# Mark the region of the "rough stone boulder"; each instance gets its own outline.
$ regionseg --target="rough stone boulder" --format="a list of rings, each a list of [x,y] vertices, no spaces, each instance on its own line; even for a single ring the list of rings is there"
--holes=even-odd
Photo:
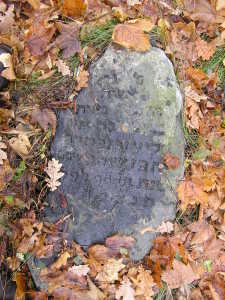
[[[176,199],[175,191],[177,182],[183,175],[184,140],[182,130],[181,114],[182,110],[182,99],[171,62],[162,50],[154,48],[144,54],[125,50],[120,50],[110,47],[100,59],[90,67],[90,78],[88,88],[82,90],[77,99],[77,109],[75,114],[71,110],[59,111],[57,128],[51,149],[52,156],[59,160],[63,165],[64,176],[59,190],[66,197],[68,204],[65,209],[61,209],[58,191],[49,195],[49,207],[46,211],[46,217],[52,221],[56,221],[63,215],[71,214],[71,218],[67,222],[67,229],[69,236],[85,247],[95,243],[103,242],[105,238],[117,232],[133,236],[136,241],[131,253],[132,258],[136,260],[141,259],[149,251],[154,235],[151,231],[141,235],[141,230],[149,226],[156,227],[166,220],[174,219],[175,215]],[[165,153],[171,153],[179,158],[180,164],[176,170],[169,170],[161,167]]]

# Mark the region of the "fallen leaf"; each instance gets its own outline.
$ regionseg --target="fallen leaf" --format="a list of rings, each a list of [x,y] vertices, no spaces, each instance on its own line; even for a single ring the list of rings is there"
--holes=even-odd
[[[200,21],[210,23],[214,23],[216,20],[216,12],[215,10],[208,0],[198,0],[192,1],[188,0],[184,0],[184,7],[188,12],[192,20],[196,21]]]
[[[154,288],[155,284],[151,275],[151,273],[149,270],[145,270],[143,267],[139,267],[138,270],[138,274],[136,279],[132,278],[132,280],[135,285],[135,296],[140,296],[144,297],[145,300],[152,300],[154,295],[153,286]]]
[[[15,18],[14,11],[14,5],[10,5],[6,11],[6,7],[5,6],[5,10],[0,12],[0,33],[3,34],[9,33],[13,26],[15,22],[14,16]]]
[[[63,76],[68,76],[66,75],[70,76],[71,74],[69,66],[63,61],[64,60],[59,59],[56,61],[56,65],[57,67],[59,72],[62,73]]]
[[[0,108],[0,121],[1,127],[8,129],[8,124],[11,119],[14,118],[15,114],[14,116],[14,111],[10,109]]]
[[[188,79],[190,79],[197,88],[197,89],[201,89],[202,87],[206,85],[209,80],[208,76],[201,70],[196,68],[190,67],[189,66],[186,70],[186,74]]]
[[[129,279],[127,278],[125,278],[120,285],[119,289],[116,292],[115,296],[117,300],[121,300],[119,299],[126,300],[135,300],[135,296],[134,298],[135,293],[134,288],[133,290],[132,285]]]
[[[146,19],[142,18],[143,19],[137,19],[131,20],[126,22],[125,24],[131,25],[137,28],[138,29],[142,30],[144,32],[149,32],[153,29],[155,25],[150,19]]]
[[[62,54],[63,58],[67,58],[76,54],[80,52],[81,50],[81,45],[79,39],[78,41],[79,33],[79,27],[76,22],[72,22],[68,24],[57,23],[57,27],[60,32],[60,34],[57,38],[55,42],[55,44],[61,48],[62,50]]]
[[[101,281],[106,282],[113,282],[119,279],[118,275],[119,273],[125,266],[122,262],[123,259],[117,260],[113,258],[111,258],[105,263],[103,267],[103,271],[96,276],[96,279],[101,282]]]
[[[166,271],[162,273],[162,280],[167,283],[168,287],[172,289],[179,288],[192,283],[193,281],[198,279],[198,277],[193,271],[190,265],[186,265],[179,261],[175,259],[173,263],[173,270]]]
[[[39,243],[39,237],[40,233],[36,232],[38,233],[34,233],[31,237],[24,237],[21,242],[20,242],[18,247],[17,250],[18,253],[22,253],[25,254],[32,250],[33,250],[33,248],[35,244],[35,243]]]
[[[125,24],[119,24],[115,26],[112,37],[113,42],[117,44],[126,48],[131,49],[142,52],[147,52],[150,48],[150,43],[148,35],[144,33],[141,29],[135,27],[130,24],[129,25]]]
[[[70,256],[70,255],[67,251],[65,252],[59,256],[59,257],[56,262],[53,263],[50,268],[52,269],[50,270],[54,270],[62,268],[61,267],[66,265],[67,264],[67,260]]]
[[[94,245],[90,247],[89,246],[88,253],[89,257],[101,262],[103,261],[107,261],[111,256],[109,252],[109,249],[103,245]]]
[[[87,278],[89,289],[88,293],[87,291],[87,296],[90,297],[90,300],[104,300],[106,298],[104,294],[101,290],[97,288],[95,284],[91,281],[89,277]],[[82,298],[85,299],[85,298],[86,297]]]
[[[127,4],[130,6],[132,6],[136,5],[141,4],[142,0],[127,0]]]
[[[2,138],[0,135],[0,165],[3,165],[3,160],[6,160],[7,159],[7,155],[5,151],[1,149],[7,149],[7,147],[5,143],[3,141],[2,143]]]
[[[40,7],[40,0],[25,0],[36,10],[38,10]]]
[[[119,235],[115,235],[111,237],[108,237],[105,242],[106,247],[110,248],[110,250],[113,250],[109,252],[115,255],[120,253],[121,246],[123,248],[130,249],[133,245],[135,241],[132,237],[128,236]]]
[[[12,168],[11,168],[8,160],[4,160],[3,164],[1,165],[0,166],[0,191],[2,191],[10,181],[13,177],[13,172]]]
[[[88,87],[88,81],[89,75],[88,71],[84,70],[82,66],[81,68],[80,66],[79,73],[76,80],[77,80],[77,82],[76,91],[80,91],[83,88]]]
[[[86,276],[90,270],[89,266],[87,265],[79,265],[77,266],[75,265],[71,267],[67,270],[70,272],[71,272],[75,275],[80,276],[78,277],[85,276]]]
[[[223,0],[217,0],[216,3],[216,9],[217,11],[221,10],[225,8],[225,1]]]
[[[206,223],[207,222],[201,221],[199,222],[195,222],[188,226],[190,227],[188,227],[192,232],[196,232],[195,233],[190,243],[192,244],[190,245],[201,244],[215,237],[215,232],[213,226]]]
[[[24,276],[21,272],[16,272],[15,276],[16,278],[16,287],[17,285],[15,296],[14,295],[14,300],[25,300],[26,296],[26,280]]]
[[[27,34],[27,47],[30,53],[34,56],[40,56],[44,54],[47,50],[47,48],[56,30],[56,29],[53,23],[48,23],[49,17],[51,12],[49,11],[44,12],[40,10],[39,10],[34,13],[34,16],[31,25]]]
[[[186,179],[186,180],[180,182],[180,183],[177,189],[178,197],[181,202],[180,207],[182,211],[185,211],[189,205],[195,205],[200,203],[204,206],[208,206],[208,196],[206,192],[204,192],[203,188],[200,183],[195,180],[194,181],[190,179]]]
[[[164,155],[164,162],[168,168],[169,169],[173,169],[173,170],[178,168],[180,163],[179,160],[180,159],[176,156],[171,154],[172,153],[168,153]]]
[[[51,127],[53,136],[55,133],[56,127],[56,123],[57,121],[55,113],[50,109],[44,108],[46,109],[41,110],[38,108],[37,108],[33,110],[31,116],[33,124],[34,123],[39,123],[40,127],[45,131],[47,131],[49,128],[49,124]]]
[[[196,41],[196,47],[199,59],[200,57],[204,60],[209,60],[211,58],[215,51],[215,45],[211,43],[208,43],[200,38],[199,36],[198,39]]]
[[[190,99],[196,102],[200,103],[202,101],[207,101],[207,97],[206,95],[201,93],[200,95],[191,85],[187,85],[184,90],[185,92],[185,97],[187,101]]]
[[[9,144],[12,149],[19,155],[23,157],[24,156],[28,155],[28,154],[30,150],[31,146],[28,136],[24,133],[22,135],[22,133],[17,136],[19,137],[14,137],[9,140]]]
[[[174,224],[168,221],[166,222],[162,222],[162,224],[161,225],[157,227],[156,231],[161,233],[162,234],[166,233],[170,233],[174,231]]]
[[[51,191],[55,191],[61,184],[59,181],[60,178],[64,176],[64,173],[62,172],[60,172],[62,165],[59,161],[54,158],[52,160],[48,162],[48,166],[45,169],[45,171],[49,177],[45,179],[47,183],[47,185],[50,189]]]
[[[0,61],[4,66],[7,69],[5,69],[1,72],[1,76],[2,76],[9,80],[15,80],[16,78],[14,71],[12,56],[10,53],[1,53],[0,56]]]
[[[85,12],[87,8],[87,5],[85,0],[75,0],[77,1],[69,0],[64,0],[62,9],[64,14],[68,16],[74,17],[78,17],[82,16]]]

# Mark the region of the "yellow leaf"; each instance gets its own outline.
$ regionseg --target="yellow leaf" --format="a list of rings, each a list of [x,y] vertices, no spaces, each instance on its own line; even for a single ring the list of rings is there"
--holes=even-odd
[[[150,48],[150,43],[148,35],[146,34],[140,29],[130,24],[119,24],[115,26],[113,33],[112,39],[114,43],[119,44],[119,45],[129,49],[132,49],[137,51],[144,52],[148,51]]]

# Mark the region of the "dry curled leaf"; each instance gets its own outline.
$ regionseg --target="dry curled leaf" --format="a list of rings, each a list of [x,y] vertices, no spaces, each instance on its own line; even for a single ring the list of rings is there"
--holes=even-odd
[[[164,158],[164,162],[168,168],[169,169],[173,169],[173,170],[178,168],[179,166],[179,158],[177,156],[170,154],[172,153],[169,153],[165,154]]]
[[[117,24],[114,29],[112,38],[113,42],[117,44],[126,48],[131,49],[142,52],[147,52],[150,48],[150,43],[148,35],[144,33],[142,29],[140,29],[132,24]]]
[[[62,54],[63,58],[67,58],[76,54],[80,52],[81,50],[81,45],[79,39],[78,41],[79,33],[79,26],[74,22],[72,22],[68,24],[57,23],[57,27],[60,32],[60,34],[57,38],[55,42],[55,44],[61,48],[62,50]]]
[[[0,135],[0,165],[3,165],[3,160],[6,160],[7,159],[7,155],[4,151],[4,150],[1,149],[6,149],[7,147],[5,143],[3,141],[2,143],[2,138]]]
[[[67,76],[68,74],[70,77],[71,74],[69,66],[63,61],[64,60],[59,59],[56,61],[56,65],[57,67],[59,72],[62,73],[63,76]]]
[[[115,296],[117,300],[121,300],[119,299],[126,300],[135,300],[135,296],[134,298],[135,293],[134,289],[133,289],[130,281],[127,277],[125,280],[123,280],[119,288],[116,292]]]
[[[48,162],[48,166],[45,169],[45,171],[49,177],[50,178],[46,178],[47,185],[50,189],[51,191],[55,191],[61,184],[59,181],[60,178],[63,177],[64,173],[62,172],[60,172],[60,170],[62,166],[62,164],[57,161],[57,160],[53,158],[52,160]]]
[[[186,265],[179,261],[175,259],[173,262],[173,270],[171,270],[163,272],[162,276],[162,280],[167,283],[168,287],[172,289],[179,288],[188,284],[191,284],[193,281],[198,279],[198,278],[197,274],[194,273],[190,265]]]
[[[19,137],[14,137],[9,140],[9,144],[12,149],[19,155],[22,156],[27,156],[30,150],[31,146],[28,136],[24,133],[22,133],[17,136]]]
[[[50,109],[44,108],[46,109],[41,110],[38,108],[37,108],[33,110],[31,116],[33,123],[39,123],[40,127],[45,131],[46,131],[50,128],[48,127],[51,126],[53,136],[55,133],[56,127],[56,123],[57,121],[55,113]]]

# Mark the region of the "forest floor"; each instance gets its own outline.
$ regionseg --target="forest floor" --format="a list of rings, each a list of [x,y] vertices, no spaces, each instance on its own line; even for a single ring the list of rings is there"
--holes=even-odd
[[[163,0],[159,1],[137,0],[63,0],[5,0],[0,2],[0,86],[1,90],[0,109],[0,259],[1,268],[0,299],[61,299],[90,300],[115,299],[119,300],[182,299],[225,299],[225,111],[224,89],[225,83],[225,0]],[[42,221],[42,210],[48,205],[46,196],[49,190],[57,190],[63,175],[60,163],[50,156],[49,147],[56,130],[58,110],[68,108],[76,111],[76,97],[80,90],[88,85],[88,66],[100,56],[111,42],[131,50],[145,52],[153,45],[164,50],[172,62],[183,94],[184,104],[183,125],[186,141],[185,176],[177,188],[178,203],[176,221],[163,223],[160,227],[148,229],[158,233],[150,252],[139,264],[129,260],[129,249],[132,244],[132,238],[117,235],[106,240],[105,245],[93,245],[86,254],[78,244],[68,245],[58,227],[67,217],[61,218],[55,225]],[[38,291],[28,268],[28,262],[32,257],[47,258],[55,258],[50,266],[41,270],[39,278],[48,285],[46,290]],[[168,154],[163,163],[169,168],[176,168],[177,158]],[[66,199],[62,198],[61,206],[67,206]]]

